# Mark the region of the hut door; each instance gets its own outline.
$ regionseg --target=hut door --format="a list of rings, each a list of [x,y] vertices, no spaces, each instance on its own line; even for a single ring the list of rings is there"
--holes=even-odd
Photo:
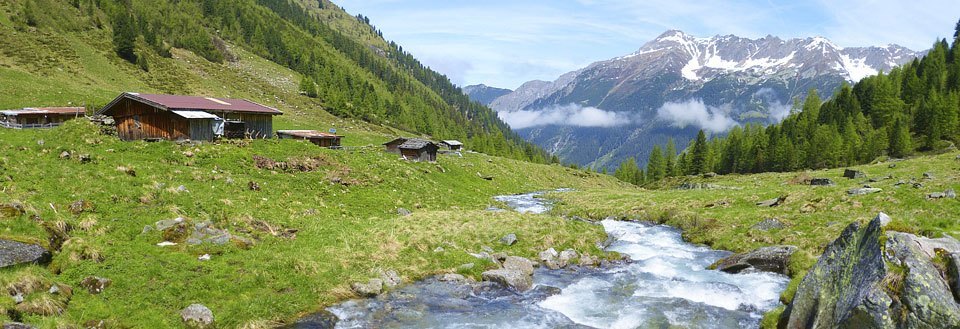
[[[133,115],[133,119],[131,128],[130,129],[131,136],[133,140],[138,140],[143,138],[142,131],[142,124],[140,120],[140,116],[138,115]]]

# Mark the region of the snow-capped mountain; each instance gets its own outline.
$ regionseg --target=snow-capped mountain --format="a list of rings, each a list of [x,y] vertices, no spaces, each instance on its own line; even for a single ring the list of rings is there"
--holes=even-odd
[[[585,68],[564,74],[554,82],[532,81],[490,103],[508,123],[514,118],[551,118],[540,122],[523,122],[524,129],[518,129],[522,135],[571,162],[599,167],[612,167],[628,156],[639,156],[638,160],[644,162],[651,145],[665,142],[668,137],[674,137],[681,149],[699,128],[705,128],[703,120],[713,120],[709,129],[716,133],[722,132],[715,120],[723,119],[733,123],[755,122],[770,123],[783,118],[794,98],[804,96],[810,88],[818,90],[822,97],[827,97],[845,81],[853,82],[882,71],[887,71],[922,54],[900,46],[843,48],[822,37],[783,39],[772,36],[756,39],[743,38],[731,35],[699,38],[671,29],[631,54],[592,64]],[[572,105],[614,118],[617,124],[594,124],[571,110]],[[664,117],[663,108],[670,105],[670,115]],[[564,110],[564,115],[550,112]]]

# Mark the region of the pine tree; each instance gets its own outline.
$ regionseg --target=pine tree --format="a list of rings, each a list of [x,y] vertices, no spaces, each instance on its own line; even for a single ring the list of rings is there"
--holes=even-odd
[[[888,154],[894,157],[901,158],[907,156],[912,150],[910,133],[909,132],[908,125],[904,123],[902,118],[897,118],[892,129]]]
[[[697,137],[693,146],[691,158],[691,167],[687,173],[687,174],[696,175],[705,173],[710,170],[708,169],[709,161],[709,152],[706,137],[704,131],[701,129],[698,133]]]
[[[128,4],[119,10],[113,20],[113,41],[116,53],[122,58],[132,63],[137,63],[137,56],[135,52],[135,45],[137,34],[135,23]]]
[[[670,177],[679,176],[680,174],[679,169],[677,165],[677,153],[675,143],[673,138],[669,138],[664,153],[666,161],[665,165],[666,169],[665,176]]]
[[[650,154],[647,166],[646,177],[651,181],[658,181],[662,179],[666,176],[666,161],[664,157],[661,149],[659,145],[653,147],[653,149]]]
[[[311,98],[318,98],[318,93],[316,85],[312,79],[306,76],[304,76],[301,80],[299,88],[301,93]]]
[[[633,184],[640,184],[642,179],[642,173],[637,165],[635,158],[631,157],[626,160],[622,162],[614,172],[614,177],[618,178],[619,180]]]

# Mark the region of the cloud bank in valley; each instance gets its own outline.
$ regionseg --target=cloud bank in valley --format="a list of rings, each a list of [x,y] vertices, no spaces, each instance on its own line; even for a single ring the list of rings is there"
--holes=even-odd
[[[585,127],[610,127],[623,125],[634,122],[629,114],[620,112],[607,111],[592,107],[584,107],[574,104],[567,104],[569,105],[558,106],[537,110],[526,110],[498,112],[500,118],[514,129],[521,129],[539,126],[558,125]]]
[[[704,104],[702,100],[697,99],[683,102],[667,102],[657,110],[657,118],[663,120],[670,122],[674,127],[683,128],[689,126],[694,126],[712,133],[722,133],[737,125],[737,121],[726,114],[730,112],[730,108],[708,106]]]

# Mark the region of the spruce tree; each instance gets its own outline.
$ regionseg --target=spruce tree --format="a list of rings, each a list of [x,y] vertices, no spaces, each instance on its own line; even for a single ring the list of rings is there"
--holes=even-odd
[[[659,145],[653,147],[654,148],[650,154],[647,166],[646,177],[651,181],[656,181],[660,180],[666,176],[666,162],[663,155],[662,151]]]
[[[312,79],[304,75],[300,83],[300,89],[301,93],[311,98],[315,98],[318,97],[318,93],[316,85]]]
[[[680,175],[677,164],[677,153],[675,143],[673,138],[669,138],[667,144],[665,151],[664,149],[666,171],[665,174],[668,177],[672,177]]]
[[[118,10],[113,20],[113,42],[117,55],[131,63],[137,63],[137,56],[135,52],[135,45],[137,34],[134,18],[130,12],[129,4]]]
[[[902,118],[897,118],[892,129],[889,146],[889,155],[894,157],[901,158],[906,156],[910,153],[912,148],[909,130],[907,126]]]
[[[691,158],[691,167],[687,173],[693,175],[702,174],[708,171],[709,157],[708,159],[709,153],[706,137],[704,131],[701,129],[698,133],[697,137],[693,146]]]

